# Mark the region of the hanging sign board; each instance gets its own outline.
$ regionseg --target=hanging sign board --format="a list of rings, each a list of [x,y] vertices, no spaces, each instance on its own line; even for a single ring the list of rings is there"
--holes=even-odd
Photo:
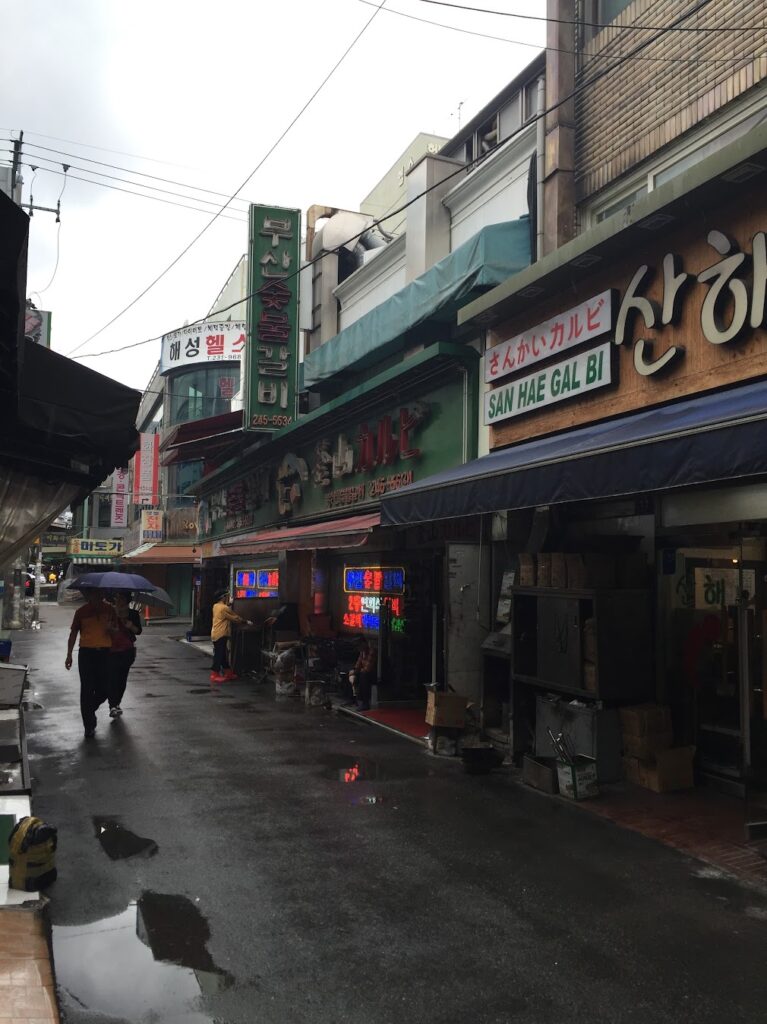
[[[487,351],[483,360],[485,382],[489,383],[523,370],[531,365],[575,347],[611,331],[613,323],[613,291],[607,290],[526,331],[496,345]]]
[[[536,373],[519,378],[484,395],[484,423],[489,425],[568,399],[607,385],[611,383],[611,358],[612,342],[607,342],[592,350],[581,353],[566,360],[546,367]]]
[[[298,316],[300,245],[300,210],[250,205],[249,266],[244,424],[245,429],[278,429],[292,423],[295,417],[298,352]]]

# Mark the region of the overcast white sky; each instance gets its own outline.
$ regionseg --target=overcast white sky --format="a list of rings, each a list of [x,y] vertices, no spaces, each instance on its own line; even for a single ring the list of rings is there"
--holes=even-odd
[[[61,163],[72,164],[62,202],[58,267],[53,283],[45,292],[56,262],[57,226],[52,214],[34,214],[30,231],[28,295],[53,314],[52,347],[67,355],[136,297],[208,221],[204,214],[74,180],[85,168],[150,184],[137,170],[176,181],[156,186],[190,196],[190,184],[230,195],[257,164],[376,10],[359,0],[162,0],[0,0],[0,141],[24,129],[24,160],[38,167],[33,187],[35,205],[54,206],[63,184]],[[458,107],[463,125],[533,58],[544,42],[544,23],[456,10],[412,0],[388,0],[357,44],[294,128],[241,193],[249,201],[306,209],[315,202],[354,209],[420,130],[450,136],[458,130]],[[202,239],[142,301],[80,351],[111,349],[166,332],[205,314],[247,245],[246,203],[236,202]],[[144,388],[158,359],[159,341],[123,353],[84,360],[85,364],[135,387]],[[524,14],[545,14],[545,0],[474,0],[475,5]],[[484,38],[404,18],[394,11],[502,39]],[[24,201],[28,202],[33,173],[24,167]],[[111,186],[139,190],[132,184],[99,178]],[[96,159],[133,172],[90,163]]]

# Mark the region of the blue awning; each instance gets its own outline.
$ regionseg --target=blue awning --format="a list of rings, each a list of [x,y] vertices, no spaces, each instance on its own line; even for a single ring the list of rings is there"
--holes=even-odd
[[[458,308],[526,267],[530,264],[530,218],[524,217],[518,220],[487,226],[404,288],[377,306],[306,357],[303,364],[303,386],[309,389],[345,369],[360,369],[374,361],[379,361],[396,348],[398,342],[416,327],[430,320],[454,327]]]
[[[382,525],[398,525],[583,500],[620,497],[767,474],[767,381],[760,381],[721,392],[700,396],[503,449],[407,487],[382,499]]]

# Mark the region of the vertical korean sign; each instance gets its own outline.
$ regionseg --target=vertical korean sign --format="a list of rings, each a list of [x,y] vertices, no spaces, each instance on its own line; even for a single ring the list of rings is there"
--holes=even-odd
[[[295,417],[298,347],[298,315],[300,240],[300,210],[250,205],[249,260],[248,338],[245,362],[245,382],[244,429],[277,429],[292,423]]]
[[[128,484],[129,475],[127,469],[118,468],[114,472],[112,477],[111,518],[111,528],[121,528],[127,526]]]
[[[159,435],[155,433],[141,433],[139,449],[133,459],[133,504],[158,504],[159,452]]]

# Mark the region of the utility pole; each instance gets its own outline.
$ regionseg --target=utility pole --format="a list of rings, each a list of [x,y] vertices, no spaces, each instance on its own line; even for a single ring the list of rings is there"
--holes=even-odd
[[[21,207],[28,210],[31,218],[35,211],[55,213],[56,217],[56,223],[60,223],[61,202],[59,198],[56,208],[51,207],[35,206],[32,194],[30,194],[30,201],[26,204],[22,202],[21,184],[22,180],[21,173],[23,138],[23,131],[19,131],[19,138],[13,141],[12,172],[12,178],[11,193],[14,200]],[[70,165],[62,164],[64,175],[68,172]],[[33,171],[38,170],[34,166]]]
[[[11,184],[11,194],[15,201],[20,202],[21,197],[20,193],[21,177],[20,173],[23,137],[23,131],[19,131],[19,139],[14,140],[13,145],[12,173]],[[17,201],[16,194],[18,188],[19,196]]]

